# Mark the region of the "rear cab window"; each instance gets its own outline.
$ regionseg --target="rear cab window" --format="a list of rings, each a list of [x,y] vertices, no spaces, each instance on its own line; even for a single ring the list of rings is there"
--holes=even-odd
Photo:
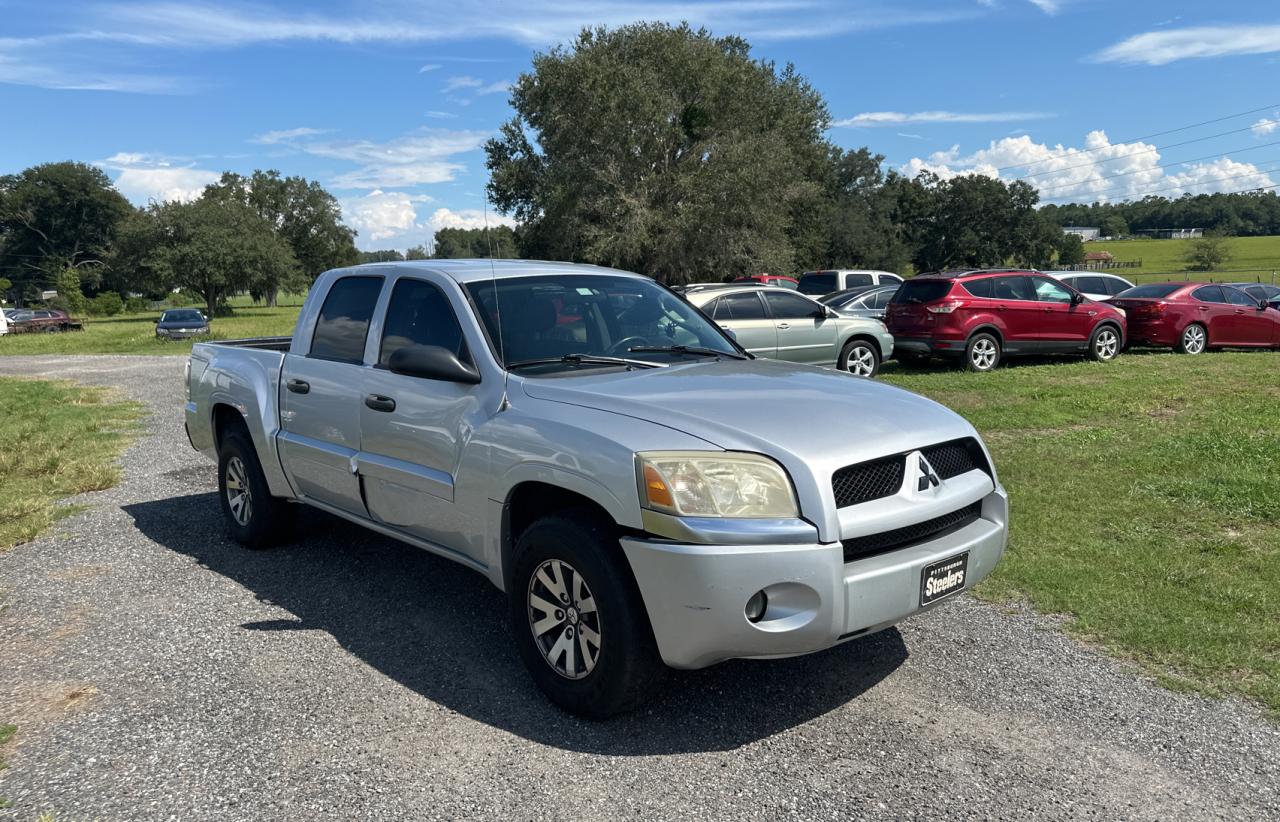
[[[801,275],[798,288],[801,293],[819,296],[838,290],[837,275],[835,271],[819,271],[817,272],[807,272]]]
[[[314,358],[356,364],[362,363],[366,339],[371,318],[383,284],[383,277],[353,276],[336,280],[326,296],[316,323],[308,356]]]
[[[946,279],[913,279],[905,282],[896,292],[891,302],[895,304],[918,304],[935,302],[944,298],[951,292],[953,281]]]

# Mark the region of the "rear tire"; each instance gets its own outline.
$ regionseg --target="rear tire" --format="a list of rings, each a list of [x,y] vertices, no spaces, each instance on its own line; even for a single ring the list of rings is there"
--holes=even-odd
[[[565,711],[599,720],[634,709],[651,696],[667,672],[659,654],[643,601],[610,526],[589,511],[565,511],[536,520],[520,536],[515,547],[512,583],[508,592],[512,630],[521,658],[534,681],[548,698]]]
[[[1178,353],[1194,355],[1203,353],[1207,349],[1208,343],[1208,336],[1206,327],[1199,323],[1191,323],[1184,330],[1179,338],[1179,342],[1175,349]]]
[[[1088,346],[1088,352],[1091,359],[1098,362],[1108,362],[1116,358],[1121,350],[1121,337],[1115,327],[1109,324],[1104,324],[1095,329],[1090,338]]]
[[[293,518],[294,506],[282,499],[272,496],[255,449],[246,432],[242,430],[233,430],[222,435],[219,450],[219,497],[223,516],[231,537],[244,546],[254,549],[266,548],[279,542]]]
[[[854,339],[847,342],[842,348],[838,362],[838,368],[854,375],[870,378],[875,377],[880,368],[881,362],[880,353],[874,343],[860,339]]]
[[[968,342],[965,352],[965,364],[968,371],[983,373],[992,371],[999,365],[1002,354],[1000,343],[994,336],[988,333],[980,333],[973,336]]]

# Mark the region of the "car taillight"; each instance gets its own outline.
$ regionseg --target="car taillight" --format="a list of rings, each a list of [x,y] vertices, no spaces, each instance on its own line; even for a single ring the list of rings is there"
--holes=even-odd
[[[1156,302],[1139,306],[1134,309],[1134,316],[1151,317],[1155,317],[1163,315],[1166,312],[1167,304],[1163,302]]]
[[[953,312],[963,304],[958,301],[948,301],[933,305],[926,306],[927,311],[936,314],[949,314]]]

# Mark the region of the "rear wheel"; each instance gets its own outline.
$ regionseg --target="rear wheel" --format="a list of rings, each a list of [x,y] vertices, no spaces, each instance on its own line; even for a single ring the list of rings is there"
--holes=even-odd
[[[999,364],[1001,357],[1001,347],[999,342],[993,335],[986,333],[980,333],[973,336],[966,345],[965,358],[966,367],[969,371],[978,372],[988,372],[994,370]]]
[[[1107,362],[1117,357],[1121,349],[1120,335],[1112,325],[1103,325],[1096,329],[1091,336],[1089,344],[1089,355],[1091,359],[1101,362]]]
[[[1185,328],[1175,349],[1180,353],[1196,355],[1203,352],[1207,346],[1207,329],[1199,323],[1192,323]]]
[[[265,548],[278,542],[290,523],[294,509],[287,501],[272,496],[255,450],[245,431],[235,430],[222,435],[219,451],[219,495],[222,513],[231,536],[238,542],[250,548]]]
[[[522,659],[533,680],[552,702],[569,712],[599,719],[631,710],[648,698],[665,674],[644,606],[616,539],[606,523],[587,511],[570,511],[544,517],[531,524],[519,538],[515,549],[513,578],[509,596],[512,630]]]
[[[843,346],[838,363],[839,369],[846,371],[856,376],[869,377],[874,377],[878,372],[881,360],[878,350],[874,344],[862,339],[855,339],[849,341]]]

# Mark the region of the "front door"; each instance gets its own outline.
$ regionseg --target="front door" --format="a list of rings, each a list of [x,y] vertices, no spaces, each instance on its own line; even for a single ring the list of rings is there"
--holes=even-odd
[[[738,344],[755,356],[770,358],[777,356],[778,335],[773,321],[768,315],[758,290],[725,295],[713,301],[707,314],[722,328],[732,332]]]
[[[360,447],[360,386],[368,327],[384,282],[381,276],[350,276],[334,280],[317,319],[308,351],[285,354],[280,394],[281,432],[278,438],[283,466],[299,496],[364,516],[355,459]]]
[[[1096,309],[1091,309],[1084,303],[1077,304],[1073,302],[1073,294],[1067,287],[1055,280],[1045,277],[1031,277],[1041,309],[1042,324],[1039,339],[1051,348],[1060,345],[1085,344],[1091,331]]]
[[[1242,291],[1231,287],[1223,286],[1222,289],[1232,311],[1239,330],[1239,343],[1251,345],[1271,345],[1273,322],[1266,314],[1266,309],[1259,309],[1259,300]]]
[[[1007,351],[1019,351],[1024,352],[1038,350],[1037,343],[1043,342],[1046,324],[1044,305],[1037,300],[1035,289],[1029,277],[1021,275],[1007,275],[994,278],[992,295],[996,302],[994,308],[1004,325],[1005,347]]]
[[[467,529],[459,522],[454,501],[454,484],[465,436],[479,423],[480,403],[476,386],[395,374],[386,368],[392,354],[406,345],[440,346],[451,351],[467,364],[472,360],[450,299],[439,285],[424,278],[402,276],[394,283],[383,319],[375,366],[364,371],[360,392],[361,451],[358,460],[368,511],[374,519],[441,546],[469,554],[464,534]]]
[[[762,294],[768,307],[777,332],[778,358],[795,362],[828,365],[834,365],[839,353],[835,349],[837,334],[837,323],[834,318],[826,317],[820,304],[793,293],[781,291],[766,291]]]

